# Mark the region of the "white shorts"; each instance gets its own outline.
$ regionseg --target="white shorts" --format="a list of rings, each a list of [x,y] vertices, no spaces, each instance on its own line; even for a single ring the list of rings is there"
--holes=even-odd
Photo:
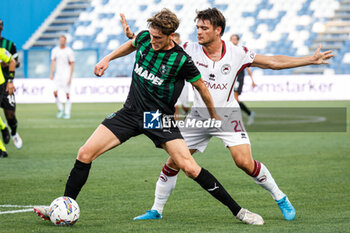
[[[243,123],[241,114],[240,109],[236,108],[234,113],[226,116],[222,116],[223,124],[227,124],[223,131],[223,128],[202,128],[200,129],[196,128],[192,128],[181,129],[181,133],[189,149],[195,149],[201,152],[204,152],[210,140],[213,136],[220,138],[226,147],[236,146],[244,144],[250,144],[249,136],[245,130]],[[199,120],[204,119],[197,114],[196,115],[195,110],[190,112],[190,116]],[[231,127],[226,127],[228,123]]]
[[[181,105],[187,108],[191,107],[190,106],[189,99],[189,87],[186,81],[183,89],[175,105],[176,106],[181,106]]]
[[[64,80],[56,79],[56,77],[53,81],[53,87],[54,91],[57,91],[62,90],[66,93],[70,93],[70,89],[71,85],[68,84],[68,80]]]

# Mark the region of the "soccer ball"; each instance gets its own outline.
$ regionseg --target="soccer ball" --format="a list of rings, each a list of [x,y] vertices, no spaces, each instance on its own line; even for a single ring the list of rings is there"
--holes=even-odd
[[[52,202],[49,209],[49,214],[51,222],[56,225],[65,226],[70,226],[74,224],[78,219],[80,215],[80,209],[77,203],[74,199],[64,196],[60,197],[59,197]]]

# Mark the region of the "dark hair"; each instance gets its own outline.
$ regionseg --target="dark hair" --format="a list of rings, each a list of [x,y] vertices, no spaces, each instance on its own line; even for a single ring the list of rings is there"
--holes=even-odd
[[[219,27],[222,29],[220,35],[222,36],[224,33],[226,22],[225,18],[220,11],[216,8],[208,8],[208,9],[196,12],[197,14],[195,21],[198,20],[209,20],[209,21],[213,26],[214,28]]]
[[[169,10],[165,8],[164,8],[159,12],[157,13],[152,17],[147,20],[148,24],[148,26],[156,29],[160,30],[163,34],[168,36],[176,31],[178,27],[180,22],[176,15],[172,12]]]

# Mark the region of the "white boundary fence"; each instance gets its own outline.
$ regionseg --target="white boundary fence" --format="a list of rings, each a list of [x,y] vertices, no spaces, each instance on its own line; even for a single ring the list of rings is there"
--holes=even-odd
[[[333,75],[307,76],[299,75],[297,76],[258,76],[254,77],[257,87],[253,88],[251,86],[250,78],[246,76],[243,92],[240,98],[243,101],[265,101],[294,100],[350,100],[350,75]],[[96,102],[122,102],[126,99],[131,81],[131,78],[75,78],[72,83],[71,90],[71,98],[72,102],[79,102],[83,103]],[[53,90],[53,82],[48,79],[15,79],[15,85],[17,89],[16,94],[16,99],[17,103],[54,103]],[[190,93],[190,100],[193,99],[192,93]],[[64,93],[60,93],[60,96],[64,97]]]

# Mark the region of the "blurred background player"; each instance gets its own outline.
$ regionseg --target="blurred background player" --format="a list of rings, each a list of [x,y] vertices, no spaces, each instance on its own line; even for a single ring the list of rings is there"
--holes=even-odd
[[[6,91],[11,95],[15,90],[15,86],[14,88],[13,82],[15,71],[16,63],[9,52],[5,49],[4,48],[0,48],[0,60],[4,63],[9,63],[9,75],[7,83],[6,84],[5,78],[2,72],[2,69],[0,69],[0,101],[1,101],[4,95],[5,90]],[[6,149],[1,140],[0,141],[0,158],[4,158],[9,156],[8,155],[6,151]]]
[[[237,76],[234,86],[234,97],[237,101],[238,102],[241,109],[242,110],[248,114],[248,119],[246,124],[249,125],[250,125],[254,122],[255,112],[250,110],[249,109],[244,103],[239,100],[239,96],[242,92],[243,87],[244,83],[245,69],[246,69],[252,81],[252,87],[254,88],[256,85],[253,79],[253,76],[251,71],[249,67],[246,67],[246,68],[240,71]],[[232,36],[231,34],[230,40],[233,44],[237,46],[240,38],[238,34],[233,34]]]
[[[58,108],[58,112],[56,116],[58,118],[69,119],[71,110],[70,89],[74,68],[74,53],[72,49],[66,46],[66,38],[63,34],[59,39],[59,46],[55,47],[52,51],[51,56],[50,79],[54,81],[54,94],[56,102]],[[59,99],[58,92],[61,88],[66,94],[66,103],[64,108],[62,103]]]
[[[175,105],[175,112],[174,116],[175,120],[179,120],[180,119],[179,115],[181,114],[181,108],[186,116],[190,109],[189,99],[188,101],[189,89],[189,85],[186,81],[185,84],[181,93],[176,104]],[[180,35],[179,33],[174,33],[174,37],[173,39],[177,44],[181,46],[181,42]]]
[[[11,135],[13,142],[17,149],[21,148],[23,143],[21,138],[17,132],[17,119],[15,113],[16,107],[16,103],[14,93],[10,95],[6,90],[2,99],[1,106],[4,110],[4,114],[6,118],[8,124],[11,130]],[[16,67],[19,67],[20,64],[18,60],[18,56],[15,44],[11,41],[3,37],[2,38],[3,22],[0,18],[0,48],[5,48],[12,56],[16,63]],[[2,132],[4,143],[7,144],[10,139],[10,134],[7,127],[5,123],[0,118],[0,127]],[[1,63],[1,67],[5,80],[5,87],[9,77],[9,68],[7,63]]]

